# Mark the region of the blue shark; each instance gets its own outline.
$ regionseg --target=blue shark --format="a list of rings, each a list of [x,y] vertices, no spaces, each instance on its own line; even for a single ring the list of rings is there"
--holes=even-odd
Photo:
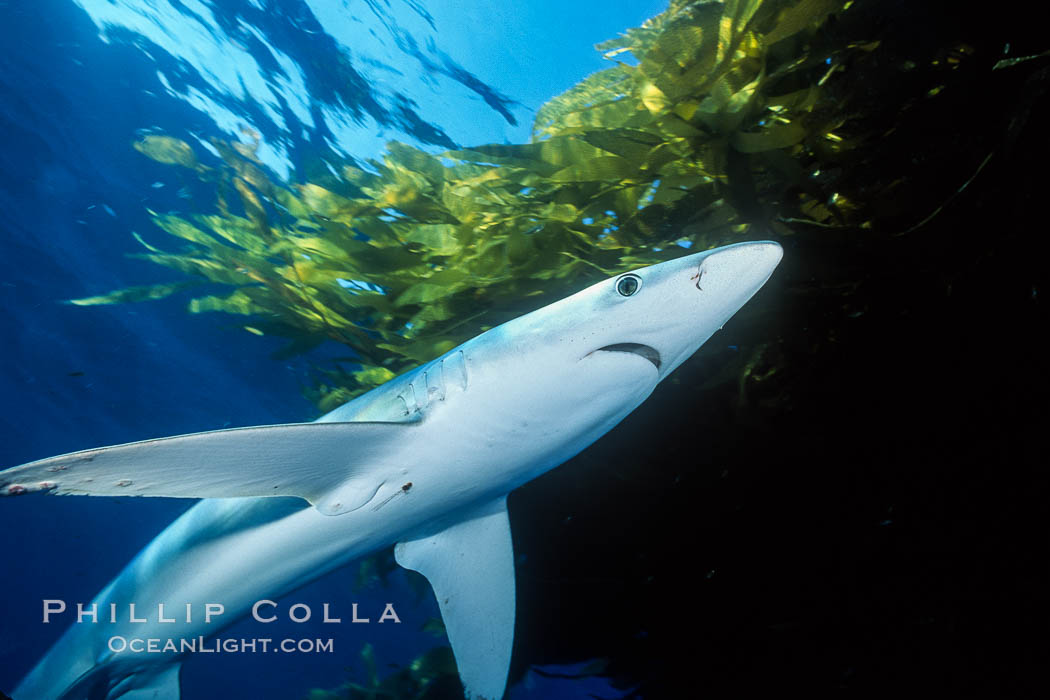
[[[398,564],[421,573],[433,587],[467,698],[495,700],[504,695],[514,637],[516,572],[506,502],[509,492],[568,460],[607,433],[636,408],[765,284],[783,256],[779,244],[762,240],[716,248],[618,275],[483,333],[452,350],[309,423],[229,429],[92,449],[36,461],[0,472],[0,495],[49,494],[204,498],[164,530],[93,600],[99,610],[135,604],[147,621],[73,625],[14,691],[18,699],[178,700],[181,653],[130,654],[111,651],[106,640],[117,635],[163,638],[213,636],[221,627],[201,616],[162,622],[159,605],[170,611],[218,600],[225,606],[224,625],[248,614],[258,601],[275,599],[369,552],[394,544]]]

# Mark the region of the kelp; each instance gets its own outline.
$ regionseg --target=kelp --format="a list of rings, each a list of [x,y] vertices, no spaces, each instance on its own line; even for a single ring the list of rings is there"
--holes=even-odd
[[[854,54],[872,50],[873,45],[830,46],[820,33],[828,18],[851,3],[826,0],[741,0],[690,2],[675,0],[666,12],[598,48],[616,63],[546,104],[538,111],[531,144],[480,146],[434,154],[394,142],[380,159],[342,166],[339,176],[324,182],[285,183],[270,175],[260,161],[250,131],[246,143],[210,142],[221,158],[218,167],[206,167],[191,145],[170,136],[149,134],[134,147],[155,161],[187,168],[216,188],[216,213],[153,215],[157,227],[183,243],[175,251],[152,245],[139,257],[222,287],[192,299],[189,311],[240,315],[249,333],[287,338],[285,355],[306,351],[330,340],[348,346],[352,362],[326,368],[312,397],[323,411],[451,348],[483,330],[606,275],[738,239],[758,224],[789,235],[789,228],[761,212],[775,210],[789,219],[858,224],[864,209],[841,195],[833,205],[803,189],[789,200],[782,196],[817,159],[847,147],[833,132],[847,119],[829,104],[827,74]],[[81,305],[161,298],[191,285],[164,283],[74,301]]]
[[[537,113],[531,143],[474,146],[434,154],[394,141],[378,159],[341,164],[323,181],[285,182],[269,173],[256,154],[259,136],[245,129],[241,143],[212,139],[207,153],[171,136],[150,133],[133,145],[152,160],[179,167],[214,187],[217,204],[210,213],[154,213],[156,226],[182,243],[177,248],[149,243],[139,257],[189,275],[187,284],[169,282],[75,300],[78,305],[158,299],[207,281],[188,304],[191,313],[220,312],[240,317],[245,331],[288,341],[278,358],[306,352],[330,341],[348,347],[344,359],[318,368],[318,383],[307,391],[320,410],[328,410],[488,328],[608,275],[749,237],[794,236],[853,242],[914,231],[926,224],[955,193],[941,173],[912,178],[900,155],[911,147],[905,121],[950,93],[959,95],[950,78],[969,56],[966,45],[920,46],[912,57],[882,54],[869,18],[879,10],[844,0],[672,0],[667,11],[597,47],[613,64],[545,104]],[[747,380],[759,357],[739,358],[738,375]]]
[[[381,698],[412,700],[435,699],[439,697],[462,697],[462,689],[458,679],[454,658],[450,647],[436,647],[415,658],[407,665],[381,677],[372,644],[365,644],[359,654],[364,673],[363,682],[348,682],[339,687],[331,689],[313,689],[306,695],[307,700],[373,700]]]

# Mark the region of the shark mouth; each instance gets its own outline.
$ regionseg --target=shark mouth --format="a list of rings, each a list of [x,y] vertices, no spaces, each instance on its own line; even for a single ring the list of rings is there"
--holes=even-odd
[[[599,348],[594,352],[617,352],[635,354],[649,361],[659,370],[661,366],[661,357],[659,352],[650,346],[636,343],[618,343]]]

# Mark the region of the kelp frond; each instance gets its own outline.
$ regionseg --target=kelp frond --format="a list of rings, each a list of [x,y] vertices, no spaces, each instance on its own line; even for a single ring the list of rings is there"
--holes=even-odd
[[[211,143],[223,161],[220,168],[202,167],[192,146],[169,136],[148,135],[134,146],[154,160],[187,168],[218,188],[217,214],[155,215],[156,225],[181,243],[172,251],[153,244],[143,258],[228,289],[191,300],[190,312],[222,312],[243,316],[248,332],[286,337],[292,353],[332,340],[349,346],[356,361],[354,371],[333,370],[312,397],[323,411],[509,318],[561,296],[598,277],[675,257],[685,248],[700,250],[740,238],[755,224],[790,236],[785,219],[834,228],[869,227],[872,208],[840,182],[827,182],[814,175],[835,167],[871,136],[851,127],[851,105],[835,77],[876,49],[878,42],[844,41],[827,30],[829,17],[849,11],[845,0],[674,0],[666,12],[598,48],[615,63],[547,104],[537,114],[532,144],[480,146],[434,154],[393,142],[384,156],[360,168],[347,163],[337,181],[285,184],[268,175],[251,144]],[[165,296],[184,286],[165,284],[75,301],[80,304],[114,303]]]

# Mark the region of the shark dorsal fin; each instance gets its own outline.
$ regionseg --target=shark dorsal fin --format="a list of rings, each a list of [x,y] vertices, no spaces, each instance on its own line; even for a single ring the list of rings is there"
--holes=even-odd
[[[396,561],[403,567],[417,571],[427,578],[434,590],[467,697],[473,700],[498,700],[503,695],[511,658],[515,615],[515,583],[513,550],[505,495],[467,513],[454,524],[442,530],[399,543],[395,548]]]

